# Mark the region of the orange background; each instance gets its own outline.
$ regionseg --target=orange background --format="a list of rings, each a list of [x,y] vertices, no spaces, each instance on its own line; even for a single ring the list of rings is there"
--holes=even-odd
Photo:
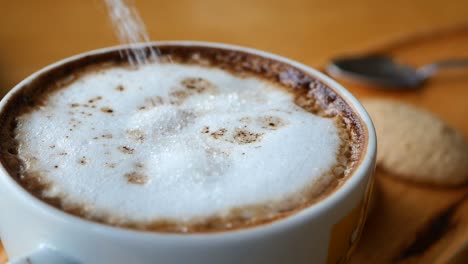
[[[132,0],[137,7],[153,40],[199,40],[231,43],[253,47],[286,56],[312,66],[319,66],[335,55],[355,51],[363,51],[409,34],[468,21],[468,2],[464,0],[445,1],[433,0],[332,0],[241,0],[233,1],[211,0]],[[28,75],[46,65],[74,54],[93,49],[118,44],[107,17],[105,6],[101,0],[0,0],[0,83],[3,92]]]
[[[415,43],[397,47],[388,45],[416,34],[468,23],[468,0],[353,0],[242,0],[232,1],[210,0],[133,0],[147,26],[151,40],[196,40],[222,42],[247,46],[279,54],[320,69],[332,57],[343,54],[360,53],[379,50],[392,54],[398,59],[414,65],[421,65],[440,58],[459,56],[468,57],[468,30],[441,38],[434,37]],[[18,82],[35,71],[53,62],[81,52],[117,44],[102,0],[0,0],[0,97]],[[467,187],[447,190],[409,184],[395,180],[379,171],[376,180],[377,194],[376,209],[371,213],[361,241],[351,263],[381,263],[391,260],[417,237],[426,224],[440,212],[468,193]],[[350,90],[360,98],[377,96],[397,98],[430,110],[461,131],[468,139],[468,73],[458,72],[443,73],[433,79],[421,90],[406,93],[375,90],[340,80]],[[460,245],[468,245],[468,202],[466,198],[452,217],[457,224],[447,235],[420,254],[412,257],[408,262],[429,263],[438,260],[442,262],[464,250]],[[0,264],[3,255],[0,248]]]

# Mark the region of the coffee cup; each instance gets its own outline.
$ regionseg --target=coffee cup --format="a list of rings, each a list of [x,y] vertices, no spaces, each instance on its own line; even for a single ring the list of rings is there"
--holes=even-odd
[[[170,221],[146,222],[130,221],[99,215],[87,207],[59,206],[67,203],[62,200],[57,203],[57,197],[42,197],[38,192],[56,190],[26,170],[43,161],[53,167],[45,171],[50,173],[66,164],[66,154],[50,163],[52,150],[58,148],[59,140],[53,138],[47,145],[41,145],[49,134],[65,135],[63,130],[46,129],[41,135],[41,125],[51,118],[44,114],[44,120],[18,118],[24,109],[42,111],[52,104],[39,104],[45,86],[65,86],[71,83],[87,83],[83,73],[76,70],[100,64],[106,67],[92,70],[104,75],[109,64],[123,65],[124,51],[129,47],[113,47],[84,53],[53,64],[31,75],[11,90],[0,103],[2,137],[10,137],[2,145],[0,175],[0,236],[11,263],[161,263],[170,264],[191,263],[195,264],[210,263],[342,263],[349,259],[363,229],[372,188],[376,151],[376,139],[372,123],[364,108],[346,89],[320,72],[297,62],[262,51],[224,44],[176,41],[152,43],[152,48],[161,48],[161,55],[169,54],[174,59],[163,61],[170,66],[160,76],[170,76],[179,59],[188,64],[194,63],[232,73],[243,80],[246,75],[258,74],[291,89],[313,90],[316,94],[300,93],[305,98],[309,95],[319,102],[318,106],[305,105],[314,111],[315,107],[325,107],[326,112],[315,113],[325,120],[341,114],[350,118],[343,126],[355,122],[353,130],[355,153],[346,157],[353,161],[346,173],[340,169],[340,176],[318,191],[314,188],[312,201],[301,202],[285,208],[283,202],[262,204],[260,213],[246,220],[245,214],[259,211],[257,207],[247,207],[241,210],[232,210],[220,217],[203,219],[193,222]],[[245,148],[260,149],[279,125],[287,124],[292,127],[296,119],[288,119],[290,113],[298,107],[284,109],[275,105],[262,116],[255,116],[250,121],[241,116],[236,116],[234,125],[214,129],[201,126],[200,133],[207,134],[221,146],[240,145],[239,150],[230,149],[229,155],[246,155]],[[164,132],[150,136],[159,140],[152,142],[139,142],[137,147],[108,143],[99,143],[99,150],[108,145],[123,157],[121,167],[133,166],[124,163],[130,159],[135,165],[135,171],[122,172],[131,190],[147,183],[148,176],[137,170],[144,168],[129,157],[139,148],[157,144],[168,133]],[[165,102],[170,109],[189,104],[188,117],[182,117],[191,125],[203,120],[192,107],[202,101],[191,102],[200,94],[186,93],[169,93],[167,98],[153,98],[138,106],[145,116],[149,110]],[[67,111],[67,115],[93,116],[94,111],[102,111],[103,118],[114,117],[119,113],[118,105],[111,106],[94,102],[92,97],[87,103],[67,103],[53,111],[67,107],[80,109]],[[200,99],[225,97],[222,89],[218,91],[203,78],[182,79],[180,87],[203,93],[211,93]],[[189,198],[180,205],[184,208],[175,212],[170,204],[157,209],[172,217],[193,207],[196,214],[199,209],[195,197],[192,205],[188,206]],[[24,138],[30,139],[35,135],[39,135],[29,149],[9,143]],[[263,90],[251,95],[257,83],[253,83],[243,101],[262,95]],[[209,150],[207,158],[228,156],[223,150]],[[19,162],[14,156],[40,151],[40,157],[24,158]],[[12,135],[19,123],[24,127],[31,125],[31,131]],[[82,136],[84,132],[76,127],[80,124],[71,122],[68,136],[73,137],[73,129],[78,129],[77,135]],[[86,165],[94,160],[80,155],[76,167]],[[58,175],[74,174],[76,169],[67,165]],[[137,203],[136,208],[128,207],[135,213],[151,211]],[[128,87],[113,82],[114,78],[108,78],[119,93]],[[134,130],[125,129],[132,132],[124,137],[143,141]],[[243,125],[255,127],[255,132],[240,129]],[[119,168],[118,162],[111,166],[109,161],[103,160],[107,167]],[[139,70],[128,66],[121,66],[136,74]],[[101,133],[102,140],[111,138],[110,134]],[[17,164],[25,161],[29,162],[26,169]],[[190,187],[198,186],[200,179],[196,178]],[[126,195],[126,189],[119,194],[114,192],[114,197]],[[274,214],[265,211],[265,207],[274,208]],[[223,175],[227,167],[223,167],[216,176]],[[278,151],[278,160],[287,154]],[[216,79],[231,78],[221,74]],[[226,199],[220,206],[226,206],[230,201]],[[69,188],[79,188],[79,182]],[[326,145],[322,156],[328,153]],[[15,165],[23,169],[16,172]],[[122,102],[131,100],[128,95]],[[272,117],[273,112],[283,113]],[[251,173],[262,178],[259,172]],[[259,194],[263,186],[258,186]],[[121,211],[128,208],[122,205]]]

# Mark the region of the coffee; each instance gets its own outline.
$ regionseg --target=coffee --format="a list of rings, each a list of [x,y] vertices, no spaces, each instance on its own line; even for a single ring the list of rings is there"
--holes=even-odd
[[[161,46],[162,60],[134,68],[116,51],[84,57],[47,71],[13,97],[0,119],[2,156],[1,160],[12,176],[27,190],[40,199],[62,210],[90,220],[112,225],[142,230],[185,233],[222,231],[249,227],[267,223],[290,215],[324,198],[338,188],[352,173],[359,160],[365,139],[360,120],[343,99],[323,82],[288,64],[244,52],[193,46]]]

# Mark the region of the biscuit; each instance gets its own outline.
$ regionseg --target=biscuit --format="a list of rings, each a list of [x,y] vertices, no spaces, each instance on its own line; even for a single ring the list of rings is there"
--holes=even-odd
[[[461,133],[452,128],[443,121],[427,111],[396,101],[380,99],[369,99],[362,102],[369,113],[375,125],[378,143],[377,165],[396,177],[415,182],[445,186],[453,186],[468,182],[468,146]]]

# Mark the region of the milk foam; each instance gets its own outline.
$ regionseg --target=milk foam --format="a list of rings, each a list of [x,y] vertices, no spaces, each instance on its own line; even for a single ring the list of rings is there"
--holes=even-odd
[[[16,138],[19,143],[18,154],[24,163],[26,172],[38,173],[52,185],[43,195],[50,197],[61,197],[63,204],[83,204],[90,214],[100,215],[104,214],[134,221],[151,221],[159,219],[176,219],[182,221],[225,214],[234,208],[280,200],[319,180],[335,163],[341,142],[338,129],[333,120],[314,115],[295,105],[292,94],[272,83],[255,78],[241,78],[219,69],[177,64],[149,64],[141,67],[137,70],[115,67],[84,75],[66,87],[51,94],[46,105],[19,117]]]

